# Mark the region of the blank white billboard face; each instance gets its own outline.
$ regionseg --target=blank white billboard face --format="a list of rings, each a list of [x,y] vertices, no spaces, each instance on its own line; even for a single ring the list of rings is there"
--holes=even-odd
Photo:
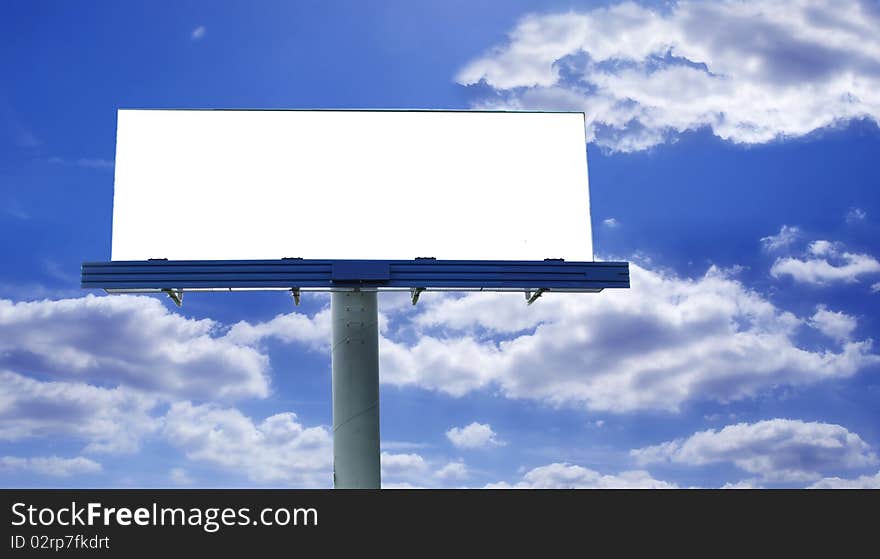
[[[486,260],[592,260],[592,251],[584,122],[582,113],[530,113],[415,111],[279,111],[119,110],[118,121],[112,247],[112,260],[194,260],[306,258],[312,259],[412,259],[416,257]]]

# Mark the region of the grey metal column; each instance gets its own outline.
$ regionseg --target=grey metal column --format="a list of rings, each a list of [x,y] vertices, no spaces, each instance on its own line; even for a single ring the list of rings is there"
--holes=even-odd
[[[332,392],[334,443],[334,487],[339,488],[380,488],[379,411],[378,320],[377,292],[346,292],[331,293],[332,341]]]

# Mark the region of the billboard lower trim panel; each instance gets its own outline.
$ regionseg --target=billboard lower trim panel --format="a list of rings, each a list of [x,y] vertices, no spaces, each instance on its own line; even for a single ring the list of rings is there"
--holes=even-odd
[[[83,288],[103,289],[115,292],[146,292],[165,289],[212,290],[250,290],[299,288],[306,290],[394,290],[416,288],[431,290],[544,290],[574,292],[594,292],[608,288],[626,288],[630,286],[628,262],[503,261],[443,260],[323,260],[283,259],[277,260],[204,261],[170,261],[166,260],[91,262],[82,264],[81,284]]]

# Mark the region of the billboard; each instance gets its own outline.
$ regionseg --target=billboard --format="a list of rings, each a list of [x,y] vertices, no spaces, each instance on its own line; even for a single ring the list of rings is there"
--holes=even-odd
[[[449,111],[248,110],[118,110],[111,260],[234,260],[294,258],[321,259],[412,259],[418,257],[458,260],[542,260],[546,258],[587,261],[593,260],[584,119],[580,113]]]

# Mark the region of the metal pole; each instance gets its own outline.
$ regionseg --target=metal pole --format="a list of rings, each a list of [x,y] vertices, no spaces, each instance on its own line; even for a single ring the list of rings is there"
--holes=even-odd
[[[334,442],[334,487],[342,489],[348,488],[363,489],[380,488],[378,325],[377,292],[345,292],[331,293],[332,341],[332,395]]]

